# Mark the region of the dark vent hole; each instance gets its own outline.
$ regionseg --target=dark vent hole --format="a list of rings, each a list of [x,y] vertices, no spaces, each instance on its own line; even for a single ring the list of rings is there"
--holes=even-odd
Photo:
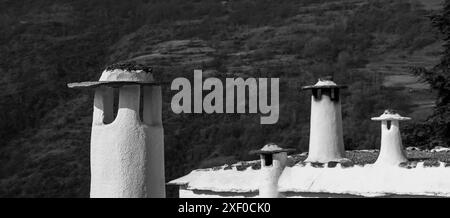
[[[117,88],[112,88],[113,96],[113,97],[112,114],[110,114],[110,111],[108,114],[104,114],[107,116],[104,119],[104,124],[109,124],[113,122],[116,118],[118,113],[119,103],[119,89]],[[110,107],[111,107],[111,105],[107,106]]]
[[[273,162],[273,158],[272,154],[264,154],[263,156],[265,164],[264,162],[265,167],[266,166],[272,166]]]

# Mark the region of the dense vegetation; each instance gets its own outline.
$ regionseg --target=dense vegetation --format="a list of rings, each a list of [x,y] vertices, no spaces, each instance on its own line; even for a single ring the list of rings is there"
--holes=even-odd
[[[423,80],[430,84],[432,88],[436,90],[438,94],[435,107],[432,115],[424,123],[417,123],[408,128],[408,135],[407,139],[416,143],[424,147],[444,146],[447,147],[450,143],[450,63],[450,1],[446,1],[443,10],[438,14],[430,16],[433,26],[439,30],[445,42],[444,47],[445,48],[439,63],[431,69],[419,68],[412,69],[415,73],[422,77]]]
[[[170,99],[174,93],[167,89],[164,93],[165,102],[163,115],[165,131],[166,173],[168,181],[196,168],[255,158],[247,154],[249,150],[258,148],[268,142],[275,142],[284,147],[296,148],[299,152],[307,150],[309,126],[309,93],[300,92],[299,86],[315,83],[318,77],[333,74],[337,82],[349,85],[349,90],[342,93],[345,142],[347,149],[359,149],[376,148],[379,144],[379,124],[368,119],[379,114],[386,108],[395,108],[408,115],[409,96],[399,96],[393,90],[382,85],[382,76],[361,71],[375,56],[387,51],[406,50],[411,53],[437,41],[437,35],[426,17],[430,13],[419,4],[395,0],[362,1],[356,0],[311,0],[303,1],[285,0],[281,1],[257,0],[223,1],[202,0],[130,1],[108,0],[89,1],[49,0],[2,0],[0,4],[0,64],[2,97],[0,107],[0,196],[87,196],[89,192],[89,140],[92,105],[92,93],[66,89],[66,83],[74,81],[96,80],[105,66],[122,60],[156,54],[158,58],[148,60],[162,76],[169,80],[179,76],[192,77],[193,68],[218,72],[216,76],[221,77],[227,72],[245,76],[262,77],[280,77],[280,121],[275,125],[259,125],[259,116],[241,114],[235,115],[203,115],[193,114],[175,115],[170,110]],[[171,55],[179,51],[188,51],[181,56]]]

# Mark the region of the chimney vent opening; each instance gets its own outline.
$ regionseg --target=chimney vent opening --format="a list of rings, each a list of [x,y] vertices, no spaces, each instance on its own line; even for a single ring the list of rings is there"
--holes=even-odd
[[[273,162],[273,155],[271,154],[263,154],[264,164],[264,166],[272,166]]]
[[[118,113],[119,103],[119,89],[117,88],[112,88],[108,91],[112,92],[113,97],[112,101],[112,105],[108,105],[106,106],[110,109],[105,109],[105,114],[103,120],[103,124],[105,124],[105,125],[113,123],[113,122],[116,118]],[[111,108],[112,106],[112,110]]]
[[[144,87],[142,86],[140,86],[139,104],[139,118],[142,123],[144,119],[143,120],[144,104]]]

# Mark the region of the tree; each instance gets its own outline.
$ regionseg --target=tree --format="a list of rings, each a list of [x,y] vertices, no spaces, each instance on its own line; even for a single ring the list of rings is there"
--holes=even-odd
[[[446,0],[442,11],[438,14],[430,16],[433,26],[438,29],[441,33],[445,42],[444,47],[444,51],[440,61],[437,65],[430,69],[418,68],[413,69],[414,73],[430,84],[431,88],[437,91],[436,105],[432,115],[427,120],[427,122],[423,128],[429,130],[425,132],[430,133],[429,141],[428,142],[429,146],[434,146],[439,145],[448,146],[450,139],[450,63],[450,0]]]

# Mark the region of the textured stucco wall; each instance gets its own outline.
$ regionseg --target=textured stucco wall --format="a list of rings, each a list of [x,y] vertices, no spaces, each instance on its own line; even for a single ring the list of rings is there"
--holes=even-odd
[[[388,127],[388,121],[384,120],[381,125],[381,144],[379,157],[378,157],[374,165],[386,165],[397,166],[401,163],[407,161],[406,155],[403,147],[399,127],[399,121],[395,120],[390,121],[391,123],[389,130]]]
[[[251,193],[245,192],[247,193],[231,192],[217,192],[206,190],[189,190],[185,188],[181,187],[180,186],[179,193],[179,197],[182,198],[254,198],[258,197],[258,193],[253,192]]]
[[[333,168],[318,168],[310,166],[304,166],[296,165],[292,167],[286,167],[279,180],[279,191],[289,196],[300,196],[305,193],[326,194],[353,195],[369,197],[398,195],[396,196],[433,196],[450,197],[450,170],[443,165],[439,167],[425,167],[419,164],[416,168],[409,169],[397,166],[381,166],[369,165],[344,168],[337,166]]]
[[[321,162],[338,161],[344,158],[345,153],[344,149],[342,124],[341,109],[340,101],[331,101],[330,96],[322,94],[320,99],[316,99],[313,95],[311,98],[311,108],[310,131],[309,152],[306,161],[315,162]]]
[[[163,129],[161,119],[161,95],[160,87],[144,87],[144,106],[143,123],[140,119],[139,113],[140,95],[140,88],[137,84],[120,87],[119,100],[119,107],[117,115],[112,123],[104,124],[112,121],[113,89],[102,87],[97,89],[94,100],[94,111],[91,138],[91,197],[165,197]]]
[[[259,197],[268,198],[275,198],[279,197],[278,186],[278,182],[279,178],[283,171],[286,165],[287,157],[287,152],[282,152],[280,153],[271,154],[273,158],[272,165],[266,166],[265,160],[263,155],[261,155],[261,166],[260,175],[259,180],[260,178],[259,191]]]

